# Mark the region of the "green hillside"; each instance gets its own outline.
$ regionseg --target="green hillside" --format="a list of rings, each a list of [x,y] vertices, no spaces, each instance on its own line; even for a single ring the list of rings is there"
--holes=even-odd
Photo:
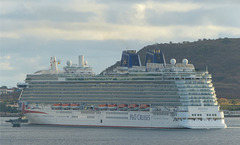
[[[194,64],[197,70],[205,70],[207,66],[209,72],[213,75],[213,82],[218,98],[227,98],[229,99],[240,98],[240,38],[223,38],[225,39],[210,40],[204,39],[193,42],[171,43],[157,44],[146,46],[138,52],[141,58],[142,64],[144,64],[145,58],[145,54],[148,50],[153,49],[161,49],[165,56],[167,63],[171,60],[169,59],[174,58],[180,63],[182,59],[187,58],[190,63]],[[118,61],[116,64],[106,69],[110,71],[117,66],[120,66]]]

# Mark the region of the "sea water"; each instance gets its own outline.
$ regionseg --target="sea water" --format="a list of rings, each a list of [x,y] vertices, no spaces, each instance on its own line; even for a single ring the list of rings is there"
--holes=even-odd
[[[21,127],[12,127],[11,123],[7,123],[4,121],[11,119],[15,119],[17,118],[1,117],[0,132],[0,144],[3,145],[240,145],[240,118],[225,118],[226,123],[229,127],[225,129],[201,129],[197,130],[187,129],[147,129],[125,128],[82,127],[49,126],[41,125],[35,125],[21,124]]]

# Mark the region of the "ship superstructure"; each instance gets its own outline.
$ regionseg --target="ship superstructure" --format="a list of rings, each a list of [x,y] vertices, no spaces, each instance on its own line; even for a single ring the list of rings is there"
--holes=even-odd
[[[183,59],[181,63],[176,63],[176,59],[171,59],[169,64],[166,63],[163,53],[159,50],[154,50],[147,52],[145,65],[141,64],[140,58],[136,51],[132,50],[123,51],[120,66],[115,68],[112,72],[104,72],[103,75],[96,75],[92,72],[92,68],[88,66],[83,56],[79,56],[79,65],[74,65],[68,60],[63,72],[58,71],[56,58],[51,59],[51,69],[46,71],[39,71],[34,74],[27,75],[26,82],[29,86],[24,89],[22,94],[19,100],[29,107],[23,111],[29,119],[31,124],[38,124],[100,126],[136,127],[159,128],[225,128],[224,116],[222,111],[219,111],[219,107],[212,82],[212,75],[207,71],[200,72],[195,70],[194,66],[188,63],[188,59]]]

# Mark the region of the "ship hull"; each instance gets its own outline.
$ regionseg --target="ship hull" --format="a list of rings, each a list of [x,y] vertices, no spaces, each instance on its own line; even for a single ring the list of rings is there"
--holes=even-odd
[[[26,116],[29,120],[29,124],[53,125],[76,126],[82,126],[105,127],[120,127],[143,128],[186,128],[181,126],[178,122],[174,121],[174,117],[169,115],[159,116],[161,115],[153,115],[152,113],[143,111],[137,111],[139,112],[133,111],[89,111],[50,111],[45,114],[41,113],[27,113]]]
[[[77,126],[100,127],[112,127],[135,128],[166,128],[181,129],[186,128],[197,129],[220,128],[226,128],[226,126],[223,119],[214,120],[204,119],[199,120],[183,119],[177,119],[184,116],[184,113],[170,112],[162,112],[140,111],[112,111],[106,110],[102,111],[70,110],[46,110],[32,111],[30,110],[25,114],[29,121],[29,124],[49,125],[68,126]]]

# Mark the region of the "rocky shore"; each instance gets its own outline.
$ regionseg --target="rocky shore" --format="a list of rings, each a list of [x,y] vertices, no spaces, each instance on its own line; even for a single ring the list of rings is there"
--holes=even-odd
[[[240,117],[240,111],[231,111],[225,110],[224,112],[224,116],[227,117]]]

